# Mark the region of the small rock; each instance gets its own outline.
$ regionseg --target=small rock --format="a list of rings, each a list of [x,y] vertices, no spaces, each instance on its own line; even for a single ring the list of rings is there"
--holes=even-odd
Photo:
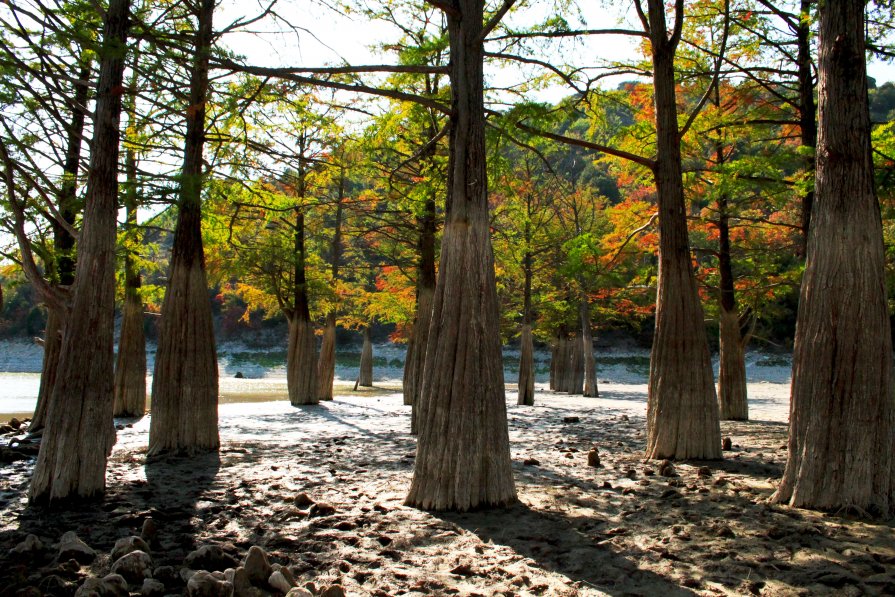
[[[16,418],[11,418],[8,423],[8,426],[12,428],[14,430],[19,430],[23,423]]]
[[[715,530],[717,536],[721,538],[735,538],[736,536],[733,530],[729,526],[725,525],[719,525]]]
[[[704,466],[699,468],[697,471],[697,476],[700,478],[706,478],[711,476],[711,471],[708,467]]]
[[[234,376],[234,378],[238,379],[242,379],[245,377],[243,373],[241,371],[237,371]]]
[[[145,578],[151,577],[152,571],[152,559],[146,552],[138,550],[130,552],[118,559],[112,564],[111,571],[114,574],[118,574],[125,578],[130,584],[141,584]]]
[[[309,510],[309,515],[313,517],[315,516],[317,517],[328,516],[336,513],[336,508],[332,505],[328,503],[324,502],[318,502],[313,504]]]
[[[296,507],[303,509],[310,507],[316,503],[313,499],[309,497],[307,493],[300,493],[295,497],[293,502]]]
[[[235,568],[239,563],[234,557],[224,552],[220,545],[205,545],[194,551],[189,553],[184,560],[184,566],[193,570],[222,571],[228,568]]]
[[[325,588],[320,594],[320,597],[345,597],[346,594],[342,586],[336,584]]]
[[[152,518],[146,518],[143,522],[140,535],[143,540],[149,544],[154,544],[157,542],[158,530],[156,523]]]
[[[626,476],[630,479],[635,479],[637,475],[636,471],[633,469],[628,469],[625,473]]]
[[[128,597],[129,593],[127,583],[125,579],[119,575],[115,574],[110,574],[102,578],[87,578],[75,594],[75,597]]]
[[[730,451],[732,448],[732,441],[730,437],[725,437],[722,441],[722,450],[726,451]]]
[[[247,553],[243,567],[250,583],[257,586],[262,586],[266,583],[273,571],[269,563],[266,552],[258,546],[252,546]]]
[[[186,593],[190,597],[233,597],[233,586],[230,582],[214,577],[211,573],[204,571],[198,571],[188,580]]]
[[[80,539],[77,536],[72,530],[64,534],[60,540],[58,556],[58,561],[62,562],[70,559],[74,559],[81,564],[89,564],[96,558],[96,552]]]
[[[659,467],[659,474],[664,477],[676,477],[677,475],[675,468],[672,463],[668,460],[663,460]]]
[[[601,466],[599,451],[597,447],[593,447],[587,454],[587,466],[596,468]]]
[[[574,457],[572,453],[570,452],[569,452],[565,454],[565,458],[568,459],[573,459]]]
[[[294,578],[291,583],[284,573],[285,568],[273,572],[268,579],[268,585],[273,588],[285,594],[289,592],[294,587]]]
[[[622,415],[620,418],[621,421],[627,422],[630,420],[628,415]]]
[[[722,486],[726,485],[728,481],[725,477],[718,477],[712,484],[715,486]]]
[[[602,488],[605,489],[611,489],[613,488],[612,484],[608,481],[604,481],[602,485]]]
[[[452,569],[450,573],[455,575],[462,576],[466,577],[473,576],[475,573],[472,568],[469,564],[461,564]]]
[[[293,587],[286,595],[286,597],[314,597],[313,593],[304,588],[300,587]]]
[[[654,469],[653,469],[649,467],[644,467],[642,471],[645,476],[653,476],[655,473]]]
[[[175,570],[172,566],[159,566],[153,570],[152,578],[166,585],[172,585],[178,582],[179,578]]]
[[[568,424],[575,423],[579,423],[580,421],[580,417],[576,416],[563,417],[562,422]]]
[[[149,553],[150,549],[147,543],[141,537],[131,536],[117,540],[111,552],[110,558],[113,562],[134,551],[139,551]]]
[[[631,487],[627,487],[622,490],[622,494],[625,495],[636,495],[637,493],[635,489]]]
[[[534,458],[528,458],[524,460],[523,461],[523,465],[528,466],[536,466],[540,465],[540,461]]]
[[[19,556],[32,555],[43,550],[44,547],[42,542],[33,534],[28,534],[25,539],[10,550],[10,555]]]
[[[38,587],[40,590],[41,595],[72,595],[76,589],[75,583],[66,580],[55,574],[52,574],[41,579]]]
[[[164,584],[157,580],[150,578],[145,578],[141,588],[141,596],[146,597],[161,597],[166,594],[166,588]]]

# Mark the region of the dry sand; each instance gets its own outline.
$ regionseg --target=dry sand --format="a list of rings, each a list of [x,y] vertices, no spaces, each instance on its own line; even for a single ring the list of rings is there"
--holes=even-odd
[[[780,420],[722,424],[722,436],[731,438],[733,447],[721,462],[675,462],[671,471],[641,459],[644,446],[645,386],[633,384],[603,384],[598,400],[557,395],[541,389],[534,407],[516,407],[514,393],[508,392],[510,436],[519,503],[509,509],[461,514],[426,513],[401,505],[412,474],[415,439],[408,434],[409,410],[392,387],[354,395],[343,390],[334,402],[296,409],[281,401],[220,406],[222,447],[219,456],[145,462],[148,417],[122,429],[110,463],[106,501],[67,512],[27,509],[23,498],[32,461],[0,465],[0,594],[10,594],[53,573],[76,585],[83,577],[108,573],[110,549],[117,538],[138,533],[144,518],[153,517],[159,528],[159,542],[152,550],[155,566],[180,567],[186,554],[200,545],[217,544],[240,560],[252,544],[265,548],[273,561],[290,567],[303,582],[343,585],[349,595],[874,595],[895,594],[895,530],[892,523],[787,508],[766,503],[785,462],[786,424]],[[104,555],[77,570],[64,570],[54,562],[52,548],[24,562],[6,554],[30,532],[49,545],[70,529]],[[767,405],[761,406],[761,388],[749,388],[757,402],[752,414],[765,419],[780,416],[779,390],[768,389]],[[334,514],[312,517],[293,503],[300,492],[335,507]],[[596,445],[602,465],[588,467],[587,452]],[[167,587],[170,593],[181,593],[183,585]]]

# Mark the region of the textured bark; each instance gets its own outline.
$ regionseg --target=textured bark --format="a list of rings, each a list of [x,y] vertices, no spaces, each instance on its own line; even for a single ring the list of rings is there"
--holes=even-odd
[[[335,354],[336,318],[335,313],[329,313],[326,318],[322,339],[320,351],[317,363],[317,392],[319,401],[328,401],[333,399],[333,390],[335,363]]]
[[[434,301],[418,409],[419,439],[412,483],[406,504],[424,509],[465,511],[473,508],[506,505],[516,500],[510,456],[493,255],[491,247],[488,210],[483,91],[483,0],[455,0],[447,16],[450,44],[452,105],[447,208],[439,275]]]
[[[219,445],[217,402],[218,398],[218,376],[216,350],[201,231],[201,210],[203,179],[203,150],[205,138],[205,112],[208,93],[208,62],[211,49],[214,0],[202,0],[198,8],[198,24],[195,41],[195,56],[191,74],[190,103],[186,110],[187,126],[180,186],[179,209],[169,269],[169,279],[162,308],[152,390],[152,410],[148,456],[165,453],[190,454],[218,449]]]
[[[320,403],[317,382],[317,362],[316,343],[313,324],[310,319],[305,267],[304,214],[301,208],[296,208],[294,228],[294,267],[293,308],[287,314],[289,325],[289,333],[287,353],[287,388],[291,404],[295,406]]]
[[[654,343],[651,355],[647,415],[647,457],[656,459],[673,458],[717,459],[721,457],[720,427],[716,394],[701,305],[691,261],[683,187],[675,91],[674,58],[683,18],[683,1],[676,4],[676,30],[669,36],[665,18],[665,4],[660,0],[648,0],[655,100],[657,141],[657,158],[654,173],[659,214],[659,264]]]
[[[43,342],[43,357],[40,384],[38,398],[29,431],[36,431],[45,428],[49,401],[55,385],[61,347],[63,330],[60,310],[48,307],[47,312],[47,318]]]
[[[864,2],[860,0],[821,3],[819,38],[819,130],[815,197],[805,271],[801,288],[793,362],[788,460],[781,484],[772,499],[795,506],[835,510],[852,507],[886,517],[895,511],[895,402],[892,385],[892,348],[886,297],[881,219],[873,178],[864,47]]]
[[[421,386],[421,379],[425,358],[425,348],[427,344],[429,327],[431,322],[432,304],[436,283],[435,250],[436,220],[435,200],[430,198],[425,205],[423,213],[418,222],[420,232],[418,241],[419,259],[417,271],[416,313],[411,331],[405,363],[403,388],[404,404],[413,406],[417,402]],[[414,421],[416,414],[415,408],[412,415]],[[415,433],[415,421],[412,426]]]
[[[556,336],[555,336],[551,345],[551,355],[549,375],[549,390],[558,391],[559,375],[559,368],[561,344],[561,338],[558,331]]]
[[[597,383],[596,368],[596,363],[593,351],[593,335],[586,296],[582,296],[579,305],[579,314],[581,322],[581,339],[583,355],[583,395],[586,397],[596,397],[599,395]]]
[[[534,405],[534,384],[535,378],[534,371],[532,330],[530,324],[523,324],[520,336],[520,356],[518,386],[518,405]]]
[[[363,333],[363,342],[360,361],[358,384],[363,387],[373,387],[373,351],[369,327],[365,327]]]
[[[572,395],[579,395],[583,394],[584,382],[584,363],[583,344],[580,335],[570,335],[567,340],[568,344],[568,367],[564,391]]]
[[[744,343],[740,329],[739,315],[734,311],[729,311],[722,308],[720,313],[719,330],[719,337],[720,343],[718,388],[719,414],[721,420],[748,420],[748,409]]]
[[[125,293],[115,373],[114,388],[115,399],[113,413],[117,417],[136,417],[143,416],[146,406],[146,371],[147,367],[143,313],[143,304],[140,296],[141,276],[133,256],[129,251],[125,256]],[[137,223],[137,202],[136,198],[137,172],[136,158],[132,149],[128,149],[126,160],[127,186],[125,197],[128,225],[133,228]]]
[[[289,319],[289,335],[287,353],[287,385],[290,401],[293,406],[299,406],[319,403],[316,379],[317,362],[316,345],[313,324],[306,315],[297,315]]]
[[[59,214],[69,225],[74,226],[80,210],[77,194],[77,178],[80,168],[84,128],[89,90],[88,85],[92,70],[89,63],[82,67],[75,88],[74,100],[71,106],[72,121],[67,133],[67,145],[63,170],[64,177],[58,197]],[[58,367],[63,325],[68,316],[64,310],[48,304],[40,387],[36,407],[29,429],[33,432],[44,428],[49,398],[52,394]],[[70,287],[75,280],[75,239],[68,230],[54,219],[52,223],[55,263],[55,282],[62,286]]]
[[[523,294],[523,323],[520,338],[520,357],[518,383],[518,397],[517,404],[522,405],[534,405],[534,386],[535,376],[533,356],[532,319],[532,296],[533,255],[529,249],[531,244],[531,200],[529,194],[528,201],[528,215],[524,227],[524,240],[527,249],[523,257],[523,273],[524,277]]]
[[[88,498],[104,494],[106,462],[116,437],[112,421],[116,219],[118,191],[117,175],[120,131],[121,97],[129,7],[128,0],[111,0],[105,14],[90,169],[87,182],[86,203],[71,303],[71,315],[63,333],[57,377],[48,406],[47,421],[29,492],[31,502],[51,502],[75,497]]]

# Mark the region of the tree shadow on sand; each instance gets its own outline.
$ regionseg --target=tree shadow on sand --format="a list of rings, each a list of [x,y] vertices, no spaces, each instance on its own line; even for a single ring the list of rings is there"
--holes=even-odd
[[[636,563],[642,553],[627,551],[625,557],[614,551],[608,544],[598,542],[574,526],[570,520],[558,513],[540,511],[520,503],[503,510],[491,510],[466,513],[442,513],[435,515],[478,536],[482,541],[509,547],[522,556],[534,560],[539,568],[561,574],[580,586],[594,588],[611,595],[693,595],[693,592],[668,579],[653,572],[639,568]]]

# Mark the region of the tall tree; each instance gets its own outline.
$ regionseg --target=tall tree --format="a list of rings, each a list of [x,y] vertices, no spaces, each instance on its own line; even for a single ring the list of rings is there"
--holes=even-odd
[[[489,506],[503,506],[516,500],[510,457],[493,256],[490,239],[486,165],[483,78],[484,39],[513,2],[508,2],[484,25],[484,0],[454,0],[445,3],[431,2],[445,10],[450,41],[450,74],[452,112],[450,118],[450,155],[446,217],[439,270],[426,353],[418,419],[419,437],[413,479],[406,503],[423,509],[458,510]]]
[[[648,0],[645,14],[639,0],[635,4],[650,41],[653,72],[657,148],[654,172],[659,216],[659,266],[655,333],[651,355],[647,413],[647,457],[652,458],[721,458],[719,415],[711,363],[703,321],[703,314],[691,261],[681,163],[681,136],[678,121],[674,60],[684,20],[684,1],[676,0],[674,7],[674,24],[670,32],[666,21],[665,4],[660,0]]]
[[[104,493],[106,461],[116,438],[112,420],[114,355],[115,245],[117,228],[119,132],[129,10],[129,0],[111,0],[105,12],[90,168],[87,183],[86,205],[71,303],[71,314],[63,334],[57,382],[48,406],[47,424],[29,490],[29,499],[33,502],[54,501],[72,497],[93,497]]]
[[[183,453],[217,449],[219,445],[217,412],[218,390],[218,375],[214,331],[206,274],[201,225],[206,110],[209,93],[209,59],[212,48],[214,0],[202,0],[190,8],[196,21],[188,103],[186,107],[186,134],[178,204],[178,217],[171,257],[167,288],[162,310],[152,389],[152,411],[148,455],[155,455],[166,452]]]
[[[805,271],[801,288],[793,364],[788,461],[782,481],[773,499],[796,506],[830,509],[854,508],[887,516],[895,512],[895,400],[892,383],[892,347],[886,297],[881,220],[875,187],[871,152],[864,37],[865,0],[842,0],[820,4],[819,55],[819,128],[815,193]]]

